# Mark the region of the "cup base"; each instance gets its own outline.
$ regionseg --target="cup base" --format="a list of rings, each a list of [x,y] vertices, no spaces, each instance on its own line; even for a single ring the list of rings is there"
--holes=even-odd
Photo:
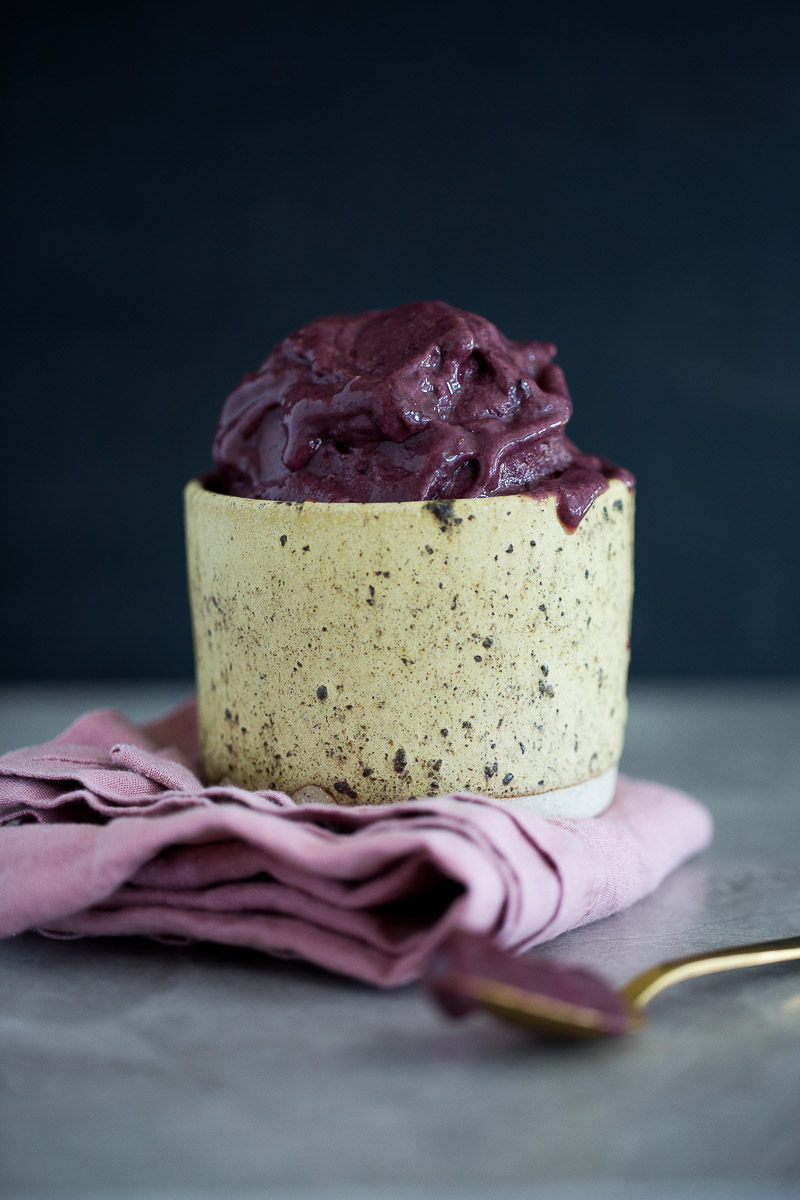
[[[524,809],[546,818],[586,818],[600,815],[610,806],[615,793],[619,768],[614,767],[597,777],[577,784],[543,793],[526,796],[496,798],[501,804]],[[318,785],[307,785],[294,793],[292,798],[298,805],[321,804],[336,805],[338,801],[328,792]]]
[[[529,811],[546,818],[582,818],[599,816],[610,806],[615,794],[619,768],[615,766],[599,776],[577,784],[543,793],[527,796],[502,798],[502,803]]]

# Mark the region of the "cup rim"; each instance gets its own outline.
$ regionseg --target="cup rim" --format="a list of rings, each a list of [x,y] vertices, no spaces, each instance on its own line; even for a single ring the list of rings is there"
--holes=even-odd
[[[311,500],[273,500],[231,495],[206,486],[213,477],[210,472],[193,477],[183,488],[187,500],[202,497],[211,504],[236,508],[271,510],[310,509],[319,511],[326,509],[341,512],[398,511],[417,512],[428,511],[441,520],[447,520],[455,513],[462,512],[466,514],[506,504],[519,508],[523,505],[535,504],[541,509],[549,507],[556,511],[558,500],[556,492],[528,493],[514,493],[481,497],[469,497],[406,501],[342,501],[330,502]],[[622,480],[612,478],[607,480],[607,488],[592,501],[587,512],[603,497],[613,492],[634,499],[635,491]],[[565,528],[565,533],[572,534],[575,530]]]

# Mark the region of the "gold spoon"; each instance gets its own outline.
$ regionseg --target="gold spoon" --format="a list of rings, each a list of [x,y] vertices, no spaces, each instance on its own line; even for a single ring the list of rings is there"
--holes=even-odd
[[[800,941],[798,937],[710,951],[672,960],[647,969],[617,991],[596,974],[542,956],[526,955],[515,957],[493,946],[486,938],[461,932],[449,940],[435,958],[424,981],[442,1008],[451,1016],[463,1016],[479,1006],[503,1020],[553,1036],[573,1039],[620,1035],[635,1032],[643,1023],[642,1009],[662,990],[689,978],[735,969],[800,959]]]

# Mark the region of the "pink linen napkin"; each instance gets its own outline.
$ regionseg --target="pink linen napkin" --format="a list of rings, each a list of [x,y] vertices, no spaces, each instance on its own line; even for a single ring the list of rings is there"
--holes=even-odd
[[[111,709],[87,713],[51,742],[0,757],[0,937],[34,928],[53,935],[131,935],[221,942],[305,960],[376,985],[396,985],[418,978],[443,940],[458,929],[489,936],[497,946],[517,952],[626,907],[653,890],[672,869],[710,843],[712,827],[708,811],[691,797],[668,787],[621,777],[612,806],[599,818],[552,821],[477,795],[449,795],[378,807],[346,808],[317,804],[300,806],[278,792],[250,792],[231,786],[205,787],[199,777],[195,701],[188,701],[159,720],[139,728]]]

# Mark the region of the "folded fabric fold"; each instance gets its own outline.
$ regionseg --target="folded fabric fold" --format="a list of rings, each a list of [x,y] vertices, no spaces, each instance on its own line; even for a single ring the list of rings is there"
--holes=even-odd
[[[161,720],[139,728],[111,709],[85,714],[54,741],[0,757],[0,937],[35,928],[58,935],[138,935],[215,941],[303,959],[377,985],[390,986],[417,978],[436,949],[456,928],[487,935],[499,946],[517,952],[622,909],[653,890],[670,871],[710,842],[712,824],[707,810],[691,797],[665,786],[621,778],[611,808],[599,818],[552,821],[477,795],[435,797],[380,807],[354,808],[296,804],[281,792],[251,792],[231,786],[205,787],[198,776],[194,705],[191,700]]]

